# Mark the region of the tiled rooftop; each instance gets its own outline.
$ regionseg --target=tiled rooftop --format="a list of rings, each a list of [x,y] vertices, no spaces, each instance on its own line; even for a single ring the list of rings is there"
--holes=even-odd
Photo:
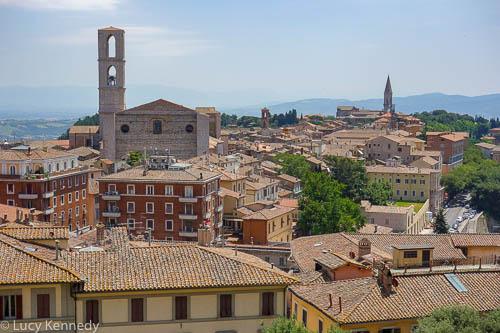
[[[69,239],[69,231],[68,227],[58,226],[34,227],[28,227],[22,226],[16,227],[12,227],[8,227],[0,228],[0,232],[14,238],[21,240],[42,240]]]

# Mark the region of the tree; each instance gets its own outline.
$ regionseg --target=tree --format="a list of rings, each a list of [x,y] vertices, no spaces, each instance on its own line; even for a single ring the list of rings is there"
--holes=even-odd
[[[365,218],[361,213],[359,204],[354,203],[351,199],[340,196],[345,187],[324,173],[308,173],[304,183],[303,197],[299,200],[300,210],[300,216],[298,225],[305,234],[313,235],[339,232],[346,231],[356,231],[363,226],[365,222]]]
[[[143,154],[139,151],[130,151],[127,158],[127,164],[128,164],[132,166],[136,166],[140,164],[144,157],[143,158]]]
[[[388,201],[392,198],[392,187],[387,181],[383,180],[378,180],[371,183],[365,188],[364,192],[363,199],[370,201],[372,205],[387,205]]]
[[[365,167],[362,162],[343,157],[327,155],[324,160],[330,170],[330,175],[332,178],[340,183],[345,185],[344,193],[343,195],[359,203],[363,196],[363,193],[368,183],[368,178]]]
[[[480,327],[482,332],[487,333],[496,333],[500,332],[500,309],[496,309],[489,314],[482,318],[481,319]]]
[[[305,177],[310,170],[310,165],[304,156],[300,155],[287,154],[283,153],[279,153],[274,157],[274,162],[279,164],[284,167],[281,172],[301,179],[305,178]]]
[[[441,208],[436,216],[433,227],[434,227],[434,233],[439,234],[443,234],[448,233],[448,228],[447,224],[445,220],[444,213],[443,209]]]
[[[418,321],[418,326],[413,333],[481,333],[481,319],[478,312],[473,308],[466,306],[452,306],[450,307],[445,307],[436,309],[432,311],[430,317],[423,318]]]
[[[99,126],[99,114],[97,113],[91,116],[86,116],[85,118],[81,119],[80,118],[75,122],[73,126]],[[61,135],[58,139],[61,140],[65,140],[69,139],[69,128],[66,132]]]
[[[305,327],[302,323],[298,324],[296,320],[292,319],[288,319],[284,317],[280,317],[273,321],[271,327],[262,329],[262,333],[313,333]],[[327,332],[328,333],[345,333],[345,331],[340,328],[331,325]]]

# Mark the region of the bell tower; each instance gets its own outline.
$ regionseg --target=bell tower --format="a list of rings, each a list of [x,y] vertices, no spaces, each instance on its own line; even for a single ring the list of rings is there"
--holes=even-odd
[[[125,61],[124,56],[125,52],[124,37],[125,31],[114,27],[98,29],[98,58],[99,80],[99,115],[100,131],[103,141],[103,157],[115,161],[116,157],[115,138],[115,114],[119,111],[125,110]]]

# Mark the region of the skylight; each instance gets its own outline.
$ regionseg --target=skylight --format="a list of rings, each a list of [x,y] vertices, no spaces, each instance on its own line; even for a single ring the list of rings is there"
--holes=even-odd
[[[445,274],[445,276],[448,280],[453,286],[456,290],[460,292],[464,292],[468,290],[467,289],[457,277],[455,274]]]

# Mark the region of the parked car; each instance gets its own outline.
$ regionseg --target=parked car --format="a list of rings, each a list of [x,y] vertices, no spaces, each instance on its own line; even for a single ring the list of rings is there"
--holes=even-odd
[[[458,224],[456,223],[454,224],[453,224],[452,228],[456,230],[457,228],[458,230]]]
[[[471,208],[470,207],[470,205],[468,204],[464,207],[467,209]]]
[[[461,222],[463,221],[463,217],[462,216],[458,216],[460,217],[457,217],[456,221],[460,223]]]

